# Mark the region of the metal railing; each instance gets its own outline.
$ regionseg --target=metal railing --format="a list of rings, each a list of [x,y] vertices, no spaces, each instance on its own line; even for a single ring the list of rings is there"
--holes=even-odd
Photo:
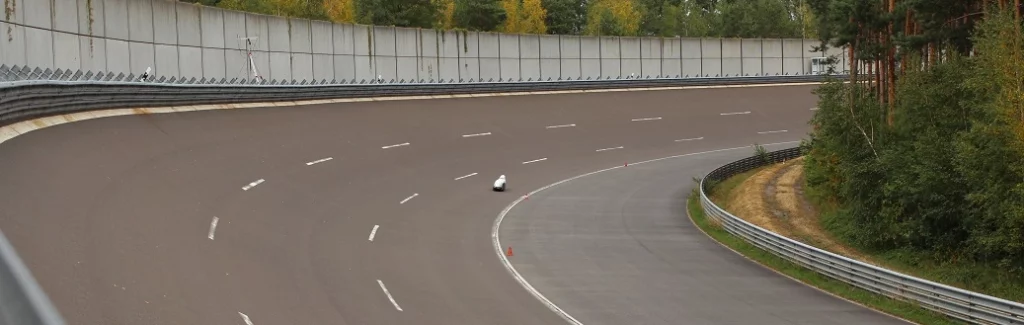
[[[756,76],[673,78],[655,78],[596,80],[561,80],[549,81],[457,82],[453,81],[385,82],[378,80],[346,83],[322,80],[318,82],[230,80],[170,80],[141,81],[139,77],[87,72],[54,71],[17,67],[11,68],[0,66],[0,126],[42,117],[86,111],[118,108],[284,101],[371,97],[440,95],[509,92],[671,87],[823,82],[828,78],[846,79],[846,76],[799,75],[791,76]],[[14,249],[0,232],[0,325],[63,325],[63,320],[17,255]]]
[[[703,211],[730,233],[768,252],[821,274],[877,294],[913,303],[925,308],[969,323],[980,324],[1024,324],[1024,304],[961,289],[910,276],[838,255],[785,237],[750,223],[725,211],[709,199],[708,193],[714,185],[732,176],[764,166],[796,158],[803,155],[800,147],[796,147],[757,155],[727,164],[714,170],[702,179],[700,185],[700,200]]]

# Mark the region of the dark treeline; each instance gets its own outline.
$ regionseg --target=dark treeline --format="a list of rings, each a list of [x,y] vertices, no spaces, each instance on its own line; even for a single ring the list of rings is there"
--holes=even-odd
[[[211,6],[259,13],[339,22],[389,26],[488,31],[515,33],[637,36],[654,36],[776,38],[816,37],[815,20],[810,9],[810,0],[179,0]]]
[[[808,0],[824,46],[846,46],[853,83],[831,83],[819,89],[820,108],[812,122],[813,129],[806,166],[807,182],[812,191],[839,210],[825,219],[827,228],[858,247],[881,252],[923,253],[936,263],[984,265],[1019,276],[1024,275],[1024,35],[1021,28],[1021,0]]]

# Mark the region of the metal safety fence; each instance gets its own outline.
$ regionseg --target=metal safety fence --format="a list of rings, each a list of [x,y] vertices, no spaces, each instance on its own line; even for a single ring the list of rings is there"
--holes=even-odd
[[[1024,304],[1006,300],[929,281],[868,264],[826,251],[777,234],[755,225],[729,213],[710,200],[708,194],[715,185],[735,175],[768,165],[797,158],[803,155],[801,146],[753,156],[721,166],[705,176],[700,182],[700,201],[704,213],[730,233],[768,252],[821,274],[877,294],[912,303],[924,308],[973,324],[1024,324]]]

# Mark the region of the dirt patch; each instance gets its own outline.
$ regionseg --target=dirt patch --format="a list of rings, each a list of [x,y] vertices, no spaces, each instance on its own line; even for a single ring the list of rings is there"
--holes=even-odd
[[[767,167],[744,181],[726,196],[725,209],[749,222],[792,239],[835,253],[870,263],[866,256],[849,247],[843,245],[822,228],[818,212],[806,197],[804,192],[803,157]]]

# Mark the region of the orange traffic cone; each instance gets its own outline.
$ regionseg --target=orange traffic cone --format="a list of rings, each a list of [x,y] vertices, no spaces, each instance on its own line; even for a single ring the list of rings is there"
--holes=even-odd
[[[509,246],[506,254],[508,256],[513,256],[513,251],[511,246]]]

